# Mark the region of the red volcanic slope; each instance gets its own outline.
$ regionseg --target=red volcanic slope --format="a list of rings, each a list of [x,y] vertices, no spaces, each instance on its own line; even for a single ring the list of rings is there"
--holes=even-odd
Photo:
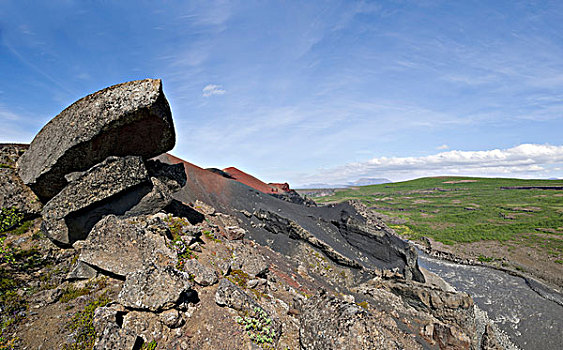
[[[270,186],[273,187],[277,188],[279,191],[284,192],[288,192],[291,190],[288,183],[269,183]]]
[[[254,177],[234,167],[230,167],[222,170],[232,176],[234,179],[246,185],[264,193],[268,193],[269,194],[274,193],[278,193],[279,191],[278,187],[273,187]]]
[[[162,161],[173,164],[183,163],[190,182],[197,182],[188,184],[194,195],[200,198],[205,198],[212,195],[217,199],[221,198],[227,200],[230,194],[229,182],[235,180],[261,192],[269,194],[289,191],[289,184],[267,184],[252,176],[233,167],[222,169],[234,178],[231,180],[178,158],[167,153],[157,157]]]

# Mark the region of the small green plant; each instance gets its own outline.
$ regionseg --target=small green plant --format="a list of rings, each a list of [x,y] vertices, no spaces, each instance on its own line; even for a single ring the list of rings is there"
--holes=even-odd
[[[84,295],[88,295],[91,291],[90,288],[86,287],[80,288],[75,288],[74,286],[70,285],[64,289],[63,290],[60,299],[61,302],[66,303],[79,297]]]
[[[0,209],[0,233],[7,231],[20,225],[20,224],[23,219],[23,214],[18,212],[17,208],[13,207],[8,208],[4,208]]]
[[[18,226],[6,232],[7,234],[14,235],[20,235],[28,231],[31,227],[33,223],[33,220],[26,220]]]
[[[141,348],[141,350],[155,350],[157,347],[157,342],[154,340],[151,341],[147,343],[144,343]]]
[[[6,238],[5,234],[4,236],[0,236],[0,263],[4,263],[5,262],[10,264],[13,265],[15,264],[14,252],[13,248],[9,245],[5,245],[4,242]]]
[[[63,345],[63,350],[82,350],[86,349],[91,350],[94,344],[96,336],[96,332],[93,323],[94,311],[99,307],[105,306],[111,301],[105,292],[102,295],[88,303],[83,310],[78,312],[73,316],[68,325],[70,329],[75,332],[74,337],[75,343],[69,345],[67,344]]]
[[[274,341],[276,337],[276,333],[273,327],[271,318],[269,318],[267,313],[262,309],[258,307],[254,307],[254,316],[235,317],[235,321],[242,326],[251,340],[257,344],[264,348],[272,348]]]
[[[13,168],[11,165],[4,163],[0,163],[0,168]]]
[[[494,260],[494,258],[485,256],[483,255],[479,255],[477,259],[480,262],[490,262]]]
[[[180,218],[169,215],[169,216],[164,219],[165,223],[167,224],[172,236],[172,239],[175,240],[179,239],[181,235],[182,231],[182,230],[185,226],[189,226],[191,224],[184,218]]]
[[[364,302],[355,303],[359,306],[367,310],[368,308],[368,302],[366,301],[362,301]]]
[[[232,270],[227,278],[228,279],[232,282],[243,288],[246,288],[246,283],[250,280],[250,276],[245,272],[241,270]]]
[[[202,233],[210,240],[214,242],[220,243],[221,241],[220,239],[216,238],[214,234],[210,231],[208,230],[204,230]]]
[[[186,261],[192,259],[199,259],[198,255],[193,252],[182,238],[178,238],[172,241],[172,246],[171,248],[175,249],[177,253],[178,261],[176,265],[176,269],[183,270]]]

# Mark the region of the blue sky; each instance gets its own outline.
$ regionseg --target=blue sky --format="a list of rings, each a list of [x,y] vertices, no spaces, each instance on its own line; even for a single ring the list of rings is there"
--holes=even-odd
[[[44,124],[72,102],[96,90],[125,81],[150,77],[163,79],[164,90],[173,110],[178,142],[172,153],[203,167],[237,167],[268,181],[288,181],[294,186],[310,183],[343,183],[365,177],[386,177],[394,181],[432,175],[469,175],[543,178],[563,176],[563,1],[241,1],[237,2],[219,1],[0,1],[0,106],[1,142],[30,142]]]

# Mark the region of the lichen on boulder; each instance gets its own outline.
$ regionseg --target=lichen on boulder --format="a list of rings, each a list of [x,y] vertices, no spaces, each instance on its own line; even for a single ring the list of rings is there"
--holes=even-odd
[[[17,164],[21,178],[37,195],[44,202],[53,197],[67,185],[65,175],[77,171],[83,171],[102,161],[109,156],[120,156],[135,155],[150,158],[172,149],[175,143],[175,132],[169,105],[163,93],[161,80],[145,79],[112,86],[87,96],[75,102],[50,121],[36,136],[25,153],[20,158]]]

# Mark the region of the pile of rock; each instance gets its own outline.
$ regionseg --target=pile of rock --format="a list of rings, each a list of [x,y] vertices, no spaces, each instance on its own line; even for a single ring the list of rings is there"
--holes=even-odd
[[[27,150],[19,159],[17,164],[20,177],[45,204],[42,213],[44,219],[42,229],[51,240],[61,246],[69,246],[78,240],[84,240],[92,228],[103,216],[113,214],[124,217],[155,213],[172,203],[171,192],[184,184],[186,179],[183,168],[160,164],[146,160],[172,149],[176,139],[169,105],[163,93],[160,80],[147,79],[116,85],[80,99],[51,120],[37,135]]]
[[[185,184],[186,176],[182,165],[168,165],[149,159],[173,148],[176,141],[170,108],[163,93],[161,80],[148,79],[116,85],[85,97],[71,105],[47,124],[39,133],[17,163],[20,178],[43,202],[41,229],[51,241],[63,248],[71,247],[79,252],[78,262],[68,276],[71,280],[92,278],[102,273],[124,281],[117,303],[98,312],[96,323],[100,335],[95,348],[132,348],[136,340],[134,332],[117,325],[116,314],[124,315],[134,310],[162,314],[169,327],[177,327],[183,322],[178,310],[186,307],[193,293],[191,280],[204,285],[218,283],[217,275],[194,260],[181,270],[177,269],[179,262],[178,252],[172,243],[172,234],[165,220],[168,216],[158,212],[168,207],[177,208],[180,204],[173,202],[172,193]]]

